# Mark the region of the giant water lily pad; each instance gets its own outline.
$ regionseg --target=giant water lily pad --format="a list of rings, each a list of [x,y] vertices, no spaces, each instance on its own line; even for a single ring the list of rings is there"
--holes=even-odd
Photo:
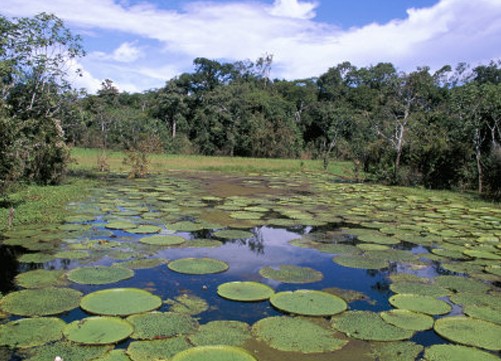
[[[431,316],[421,313],[419,313],[403,309],[396,309],[380,313],[381,316],[386,322],[396,326],[402,328],[415,331],[422,331],[430,329],[433,327],[434,320]]]
[[[195,346],[212,345],[224,345],[241,346],[251,337],[249,324],[238,321],[213,321],[200,326],[199,330],[188,338]]]
[[[375,356],[376,360],[387,361],[415,361],[420,353],[422,352],[424,347],[413,342],[407,341],[402,341],[398,342],[379,342],[371,344],[372,350],[371,355]]]
[[[180,221],[182,222],[178,222],[171,224],[166,225],[166,228],[170,230],[181,232],[195,232],[204,229],[204,227],[202,224],[190,222],[188,221]]]
[[[270,287],[266,285],[261,283],[248,281],[249,282],[240,282],[230,282],[219,285],[217,289],[217,293],[222,297],[232,300],[249,302],[256,301],[260,301],[268,299],[274,294],[274,290]]]
[[[133,288],[116,288],[112,289],[107,289],[94,292],[87,295],[82,298],[80,305],[84,310],[94,314],[117,316],[122,316],[151,311],[159,308],[162,304],[161,298],[144,290]]]
[[[59,340],[64,336],[62,331],[66,324],[64,321],[58,318],[50,317],[41,317],[39,318],[31,318],[21,319],[0,325],[0,345],[12,347],[21,348],[40,346],[47,343]]]
[[[128,261],[114,264],[114,265],[122,267],[124,267],[132,269],[144,269],[153,268],[166,263],[167,262],[163,259],[157,258],[143,258],[139,259],[135,259]]]
[[[342,255],[334,257],[333,261],[338,264],[347,267],[351,268],[368,269],[376,269],[374,270],[382,269],[388,267],[388,262],[383,259],[373,258],[362,255]]]
[[[395,282],[390,285],[390,288],[393,292],[401,294],[413,294],[426,296],[437,297],[443,297],[449,295],[450,291],[438,285],[432,284],[425,284],[421,282]]]
[[[458,343],[466,345],[478,347],[494,351],[498,351],[501,350],[501,326],[490,322],[469,317],[457,316],[442,318],[435,322],[434,329],[437,333],[446,339]]]
[[[280,282],[300,284],[309,283],[320,281],[323,277],[322,273],[318,271],[308,267],[303,267],[292,265],[282,265],[277,268],[273,267],[264,267],[259,270],[260,275],[266,278],[272,279]]]
[[[70,250],[66,251],[62,251],[58,252],[53,256],[56,258],[64,259],[77,260],[88,258],[90,257],[90,253],[86,251],[82,250]]]
[[[96,359],[91,360],[93,361],[132,361],[123,349],[116,349],[109,352],[103,356]]]
[[[129,316],[127,319],[134,327],[134,332],[131,337],[137,339],[143,340],[165,338],[194,332],[198,326],[198,322],[193,318],[188,315],[171,312],[161,313],[163,312],[153,312],[149,313],[138,314]]]
[[[411,311],[423,313],[431,315],[441,315],[446,314],[450,312],[452,308],[447,302],[433,298],[434,297],[409,294],[398,294],[390,297],[389,302],[395,307],[402,309],[406,309]]]
[[[168,299],[164,302],[170,305],[170,311],[183,314],[194,315],[201,313],[205,311],[209,308],[207,301],[197,296],[189,294],[183,294],[172,299]]]
[[[98,285],[114,283],[123,280],[133,277],[134,273],[131,269],[114,266],[110,267],[102,266],[94,266],[92,267],[88,267],[76,268],[70,271],[67,276],[70,281],[81,284],[85,284]]]
[[[252,238],[254,235],[250,232],[242,230],[223,230],[215,232],[214,231],[214,236],[218,238],[227,239],[245,239]]]
[[[257,338],[257,339],[266,343],[271,347],[283,351],[288,351],[306,353],[316,353],[333,351],[341,349],[348,342],[335,337],[332,331],[317,324],[301,318],[297,318],[286,316],[279,316],[277,317],[270,317],[262,319],[255,323],[252,328],[252,332]]]
[[[138,227],[138,225],[130,222],[122,221],[114,221],[106,224],[105,223],[105,228],[116,230],[125,230],[125,231],[133,229]]]
[[[79,306],[82,293],[76,290],[68,288],[58,288],[50,287],[41,289],[30,289],[12,292],[0,299],[0,309],[8,313],[24,316],[43,316],[59,314],[73,309]]]
[[[31,271],[25,272],[18,275],[15,278],[16,283],[20,286],[26,288],[35,288],[58,287],[64,286],[68,283],[64,276],[65,276],[64,271],[58,270],[52,270],[39,269]]]
[[[179,236],[171,235],[153,235],[155,236],[150,236],[141,238],[139,241],[146,244],[158,246],[170,246],[179,245],[185,242],[186,241],[183,237]]]
[[[328,316],[340,313],[347,309],[347,303],[342,299],[329,293],[313,290],[297,290],[295,291],[287,291],[274,294],[270,299],[271,304],[276,308],[284,312],[308,316]]]
[[[150,234],[159,233],[162,229],[161,227],[153,225],[139,225],[138,227],[126,230],[130,233],[139,234]]]
[[[426,361],[494,361],[499,361],[499,357],[490,353],[471,347],[458,345],[444,344],[439,345],[433,345],[425,350],[424,357]]]
[[[54,256],[52,255],[47,254],[43,253],[29,253],[21,255],[18,259],[18,261],[22,263],[45,263],[54,260]]]
[[[172,361],[258,361],[247,351],[239,347],[229,346],[218,345],[214,346],[201,346],[185,350],[179,353],[172,358]]]
[[[490,288],[488,285],[480,281],[470,278],[463,277],[459,276],[453,276],[445,275],[436,277],[436,283],[441,286],[449,289],[455,292],[464,292],[479,293],[483,293],[489,290]]]
[[[219,273],[223,272],[227,270],[229,266],[224,262],[216,259],[210,258],[182,258],[168,263],[168,268],[174,271],[179,273],[190,274],[198,274],[196,275]]]
[[[174,355],[191,347],[191,346],[183,336],[179,337],[158,340],[136,341],[130,344],[127,349],[127,353],[133,361],[158,360],[156,361],[165,360],[170,360]]]
[[[411,330],[404,329],[390,324],[384,321],[382,317],[376,313],[368,311],[349,311],[333,317],[331,322],[334,328],[344,333],[350,337],[363,340],[378,341],[392,341],[405,340],[411,338],[415,332]]]
[[[463,312],[467,315],[476,318],[499,324],[501,325],[501,309],[494,309],[490,307],[485,306],[471,305],[467,305],[463,308]]]
[[[60,356],[63,360],[78,361],[90,361],[102,356],[112,348],[108,345],[98,345],[94,346],[86,345],[81,345],[70,342],[56,342],[27,350],[24,354],[27,356],[26,361],[53,361],[55,356]]]
[[[129,337],[132,333],[134,329],[130,323],[118,317],[106,317],[98,316],[96,317],[90,317],[75,321],[67,325],[64,329],[64,334],[67,339],[74,342],[83,344],[96,345],[116,343]]]

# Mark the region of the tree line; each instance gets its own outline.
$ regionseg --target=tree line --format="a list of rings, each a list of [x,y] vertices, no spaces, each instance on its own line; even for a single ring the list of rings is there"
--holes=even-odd
[[[274,57],[266,55],[254,61],[222,62],[201,57],[194,60],[192,72],[184,73],[166,82],[165,86],[140,93],[120,92],[111,79],[106,79],[95,95],[72,89],[66,79],[65,61],[84,55],[79,38],[72,35],[54,15],[41,14],[33,18],[9,19],[0,17],[0,31],[4,40],[0,44],[0,67],[2,98],[0,117],[2,133],[0,171],[3,185],[14,179],[28,179],[44,183],[58,182],[68,160],[68,145],[114,149],[191,154],[286,158],[322,159],[326,168],[331,159],[352,160],[356,174],[364,174],[369,179],[391,184],[420,185],[430,188],[465,190],[475,189],[482,195],[501,198],[501,63],[498,59],[487,64],[473,66],[463,63],[433,71],[424,65],[411,72],[399,71],[392,63],[381,63],[365,67],[357,67],[347,62],[336,65],[318,77],[291,81],[269,78]]]

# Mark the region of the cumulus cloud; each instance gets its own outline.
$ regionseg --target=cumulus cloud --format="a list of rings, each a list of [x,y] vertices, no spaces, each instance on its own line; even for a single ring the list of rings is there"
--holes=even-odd
[[[365,66],[383,61],[393,63],[401,70],[410,71],[421,65],[436,67],[465,61],[473,64],[501,57],[501,0],[440,0],[432,7],[409,9],[405,18],[382,23],[375,23],[344,29],[314,20],[318,1],[276,0],[270,5],[260,1],[235,0],[231,2],[188,2],[179,10],[161,9],[147,2],[127,7],[123,2],[109,0],[3,0],[2,10],[5,15],[28,16],[43,11],[52,12],[62,18],[77,32],[81,31],[99,37],[102,32],[112,32],[129,39],[116,48],[103,50],[100,55],[81,61],[95,78],[106,77],[126,83],[134,79],[141,82],[139,86],[161,86],[159,77],[191,70],[191,62],[196,57],[205,57],[227,61],[255,59],[267,52],[274,55],[271,77],[294,79],[321,75],[330,67],[344,61],[349,61],[358,66]],[[115,72],[104,76],[103,71]]]

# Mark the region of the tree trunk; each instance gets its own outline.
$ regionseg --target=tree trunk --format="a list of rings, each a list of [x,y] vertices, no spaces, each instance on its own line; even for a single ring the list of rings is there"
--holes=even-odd
[[[478,192],[480,195],[483,191],[483,171],[481,161],[481,141],[480,130],[476,128],[475,133],[474,139],[475,147],[475,152],[477,169],[478,177]]]

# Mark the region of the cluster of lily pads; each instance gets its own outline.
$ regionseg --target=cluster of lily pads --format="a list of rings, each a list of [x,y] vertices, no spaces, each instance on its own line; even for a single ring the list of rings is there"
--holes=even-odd
[[[57,354],[69,360],[229,360],[258,360],[263,350],[304,356],[339,353],[353,345],[369,345],[360,354],[368,359],[413,360],[421,357],[429,361],[452,359],[497,360],[501,346],[501,208],[485,205],[473,207],[462,200],[409,195],[384,186],[335,183],[319,175],[290,175],[286,177],[263,175],[242,179],[241,186],[255,190],[256,196],[203,194],[200,186],[207,174],[196,183],[180,178],[162,178],[125,182],[113,188],[98,190],[88,202],[70,205],[66,222],[55,227],[27,228],[8,232],[2,245],[23,248],[18,260],[23,271],[14,279],[18,289],[0,298],[0,345],[14,350],[28,361],[52,361]],[[291,264],[264,266],[246,280],[218,283],[216,295],[232,302],[250,303],[267,302],[277,313],[264,315],[252,325],[236,320],[214,320],[201,324],[199,316],[211,307],[206,300],[188,293],[164,300],[153,292],[138,288],[109,286],[119,282],[134,279],[136,270],[164,267],[175,273],[199,277],[227,272],[232,263],[198,255],[197,251],[239,242],[257,250],[260,246],[256,230],[262,226],[285,228],[298,232],[298,238],[290,241],[288,247],[298,247],[331,255],[333,267],[385,272],[390,291],[389,307],[383,311],[355,309],[351,292],[334,288],[318,289],[316,285],[325,275],[315,268]],[[424,347],[413,341],[416,334],[432,330],[449,343]],[[174,249],[193,249],[194,256],[167,260],[163,255]],[[56,316],[79,308],[88,316],[68,323]],[[101,289],[84,294],[77,285],[92,285]],[[62,260],[70,260],[70,270],[59,266]],[[279,292],[269,284],[290,285]]]

